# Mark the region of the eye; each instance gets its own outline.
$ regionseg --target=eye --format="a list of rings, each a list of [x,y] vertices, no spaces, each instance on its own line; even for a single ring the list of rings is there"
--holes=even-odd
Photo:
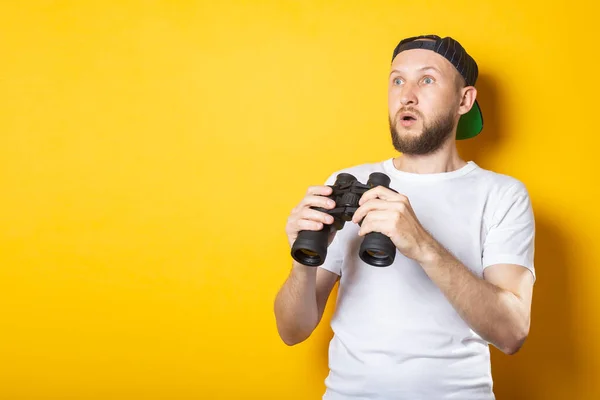
[[[402,83],[402,79],[398,77],[397,77],[393,79],[393,84],[396,85],[400,85]]]
[[[425,77],[423,80],[424,83],[428,85],[434,83],[434,82],[433,78],[429,77]]]

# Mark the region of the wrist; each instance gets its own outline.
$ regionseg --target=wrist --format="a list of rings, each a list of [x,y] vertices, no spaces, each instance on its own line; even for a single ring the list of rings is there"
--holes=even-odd
[[[422,267],[426,268],[435,266],[439,264],[446,251],[434,238],[430,237],[420,246],[420,250],[416,260]]]
[[[304,276],[316,276],[317,268],[318,267],[304,265],[295,260],[293,260],[292,267],[292,271],[297,274]]]

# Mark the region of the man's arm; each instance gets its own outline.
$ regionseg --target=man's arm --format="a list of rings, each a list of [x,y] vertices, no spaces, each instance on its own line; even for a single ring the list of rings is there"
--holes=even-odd
[[[497,223],[492,231],[488,233],[483,258],[485,267],[483,280],[475,275],[428,233],[419,222],[407,197],[383,187],[376,187],[363,194],[360,201],[361,206],[353,216],[353,222],[363,221],[358,235],[363,236],[373,231],[387,235],[404,255],[417,261],[432,280],[442,291],[467,324],[481,336],[507,354],[513,354],[520,349],[529,332],[531,303],[534,277],[531,271],[523,266],[495,260],[529,260],[532,255],[533,233],[533,222],[530,204],[526,195],[523,191],[513,195],[516,200],[505,203],[499,216],[503,214],[502,223]]]
[[[307,339],[317,326],[321,319],[329,295],[338,278],[337,274],[326,269],[325,264],[320,267],[313,267],[302,265],[294,260],[288,277],[276,295],[274,309],[278,333],[284,342],[289,345],[295,345]],[[319,231],[333,222],[333,218],[328,214],[314,209],[315,207],[331,209],[336,206],[335,202],[327,197],[332,193],[332,189],[329,185],[310,186],[305,196],[293,210],[288,218],[285,229],[291,249],[301,230]],[[337,262],[335,247],[329,247],[336,236],[336,230],[331,230],[328,240],[328,247],[329,255],[326,262],[328,265]],[[330,177],[327,182],[331,182],[334,177]]]
[[[294,261],[292,269],[287,279],[276,296],[274,308],[278,332],[283,341],[290,346],[297,344],[305,340],[310,336],[321,320],[328,299],[339,275],[321,268],[305,266]]]
[[[533,275],[529,270],[519,265],[507,264],[499,264],[487,267],[484,271],[484,279],[479,278],[437,242],[432,240],[422,259],[419,261],[424,270],[432,280],[441,290],[449,301],[469,326],[483,338],[507,354],[514,354],[520,349],[529,333],[531,307],[533,288]]]

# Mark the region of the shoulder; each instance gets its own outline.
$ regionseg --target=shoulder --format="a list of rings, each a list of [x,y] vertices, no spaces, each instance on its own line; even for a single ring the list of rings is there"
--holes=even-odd
[[[504,221],[504,223],[517,222],[522,225],[529,225],[533,220],[533,210],[529,192],[523,181],[512,176],[505,174],[483,169],[478,170],[480,188],[481,186],[484,190],[485,206],[484,218],[487,222],[486,225],[491,226],[498,224]]]
[[[482,188],[485,188],[488,192],[490,197],[499,200],[523,196],[529,196],[528,190],[524,182],[517,178],[510,175],[478,167],[475,176]]]

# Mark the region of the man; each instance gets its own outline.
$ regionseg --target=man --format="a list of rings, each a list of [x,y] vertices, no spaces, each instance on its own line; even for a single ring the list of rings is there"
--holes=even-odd
[[[336,308],[331,323],[334,334],[329,347],[329,372],[323,399],[436,399],[486,400],[494,399],[490,362],[489,343],[508,355],[517,352],[528,335],[534,278],[534,218],[527,189],[517,179],[481,168],[472,161],[466,162],[458,155],[455,140],[471,138],[481,132],[483,120],[476,98],[477,64],[456,40],[432,35],[403,39],[394,50],[389,79],[389,122],[394,146],[402,155],[376,163],[355,166],[333,173],[324,185],[311,187],[287,220],[286,231],[291,247],[301,230],[317,231],[331,226],[331,216],[310,207],[334,208],[328,197],[338,172],[350,173],[364,184],[372,172],[383,172],[391,178],[390,189],[378,185],[363,194],[353,218],[340,231],[332,230],[325,262],[317,268],[296,262],[275,300],[275,313],[278,332],[285,343],[294,345],[308,338],[320,321],[328,298],[335,283],[340,279]],[[394,263],[387,267],[375,267],[363,262],[358,255],[361,242],[369,232],[379,232],[389,237],[397,249]]]

